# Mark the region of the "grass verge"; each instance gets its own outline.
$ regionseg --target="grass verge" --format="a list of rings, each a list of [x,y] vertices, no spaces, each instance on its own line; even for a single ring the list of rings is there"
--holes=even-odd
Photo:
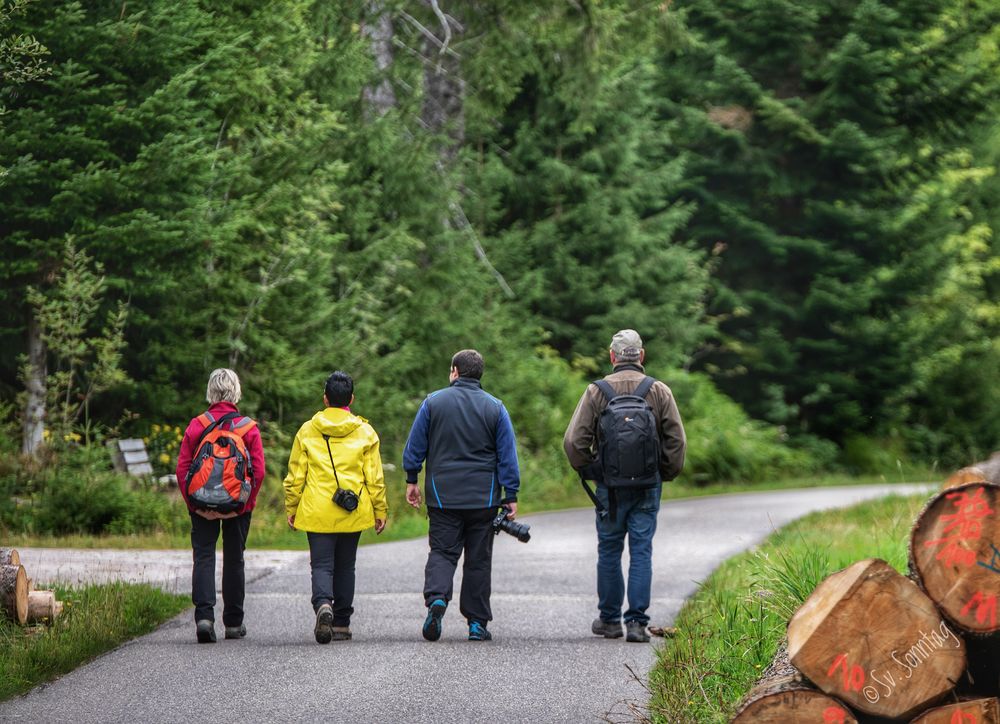
[[[846,509],[811,514],[774,533],[755,550],[731,558],[716,570],[684,607],[675,622],[679,632],[658,650],[658,660],[650,675],[650,717],[653,722],[690,723],[728,722],[737,704],[771,660],[784,634],[790,617],[823,578],[863,558],[882,558],[901,571],[906,570],[908,533],[927,496],[919,495],[906,497],[896,496]]]
[[[147,633],[166,620],[190,606],[189,597],[168,594],[145,584],[112,583],[75,588],[57,588],[57,596],[64,604],[64,612],[53,626],[20,627],[4,619],[0,621],[0,702],[26,692],[35,686],[73,670],[85,662],[137,636]]]

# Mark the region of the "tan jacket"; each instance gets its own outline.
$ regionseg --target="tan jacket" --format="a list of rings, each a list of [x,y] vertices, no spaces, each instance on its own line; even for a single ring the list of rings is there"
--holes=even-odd
[[[686,446],[686,437],[681,418],[672,393],[668,386],[658,380],[652,387],[646,398],[656,417],[661,443],[660,473],[665,481],[674,479],[683,469]],[[594,461],[597,447],[596,434],[600,414],[607,404],[604,394],[592,383],[587,388],[578,404],[564,436],[564,449],[571,465],[578,471]],[[616,365],[614,372],[604,378],[618,394],[633,392],[645,376],[641,365],[634,363]]]

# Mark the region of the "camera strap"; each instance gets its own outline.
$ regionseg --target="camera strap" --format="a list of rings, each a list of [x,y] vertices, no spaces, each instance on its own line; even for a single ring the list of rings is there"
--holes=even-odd
[[[323,434],[323,437],[327,447],[329,457],[334,474],[336,486],[340,489],[339,479],[334,461],[332,456],[332,452],[329,441],[329,436]],[[363,485],[367,491],[368,488],[367,483],[363,480]],[[369,492],[369,497],[371,498],[370,490]]]

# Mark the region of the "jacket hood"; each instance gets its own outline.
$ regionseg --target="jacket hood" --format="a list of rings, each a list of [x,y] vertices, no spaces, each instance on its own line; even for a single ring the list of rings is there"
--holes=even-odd
[[[312,424],[321,434],[331,437],[344,437],[350,434],[365,422],[363,418],[356,416],[344,409],[329,407],[316,413],[312,419]]]

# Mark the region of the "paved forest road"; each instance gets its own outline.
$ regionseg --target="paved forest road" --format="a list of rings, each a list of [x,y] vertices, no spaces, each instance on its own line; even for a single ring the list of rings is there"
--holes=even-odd
[[[365,547],[359,551],[353,641],[316,645],[312,633],[308,553],[249,552],[254,579],[248,586],[246,606],[247,639],[198,646],[190,611],[152,633],[125,645],[53,683],[0,706],[0,721],[63,722],[434,722],[589,722],[628,719],[628,702],[644,702],[644,690],[627,668],[645,676],[655,660],[654,646],[593,637],[588,629],[596,613],[595,581],[596,547],[592,509],[529,516],[533,538],[527,545],[501,534],[494,555],[492,643],[469,643],[456,606],[446,615],[442,640],[426,643],[419,633],[424,614],[421,593],[426,541],[405,541]],[[773,529],[812,510],[843,506],[891,492],[910,493],[927,487],[898,485],[767,492],[668,502],[661,509],[654,553],[653,623],[670,623],[685,600],[722,560],[760,541]],[[147,556],[151,572],[157,557],[187,570],[190,553],[121,553],[128,557]],[[26,567],[51,565],[58,553],[30,549],[22,555]],[[185,587],[186,576],[174,573],[170,587]],[[79,567],[71,565],[59,575],[79,574]],[[221,630],[221,599],[216,620]]]

